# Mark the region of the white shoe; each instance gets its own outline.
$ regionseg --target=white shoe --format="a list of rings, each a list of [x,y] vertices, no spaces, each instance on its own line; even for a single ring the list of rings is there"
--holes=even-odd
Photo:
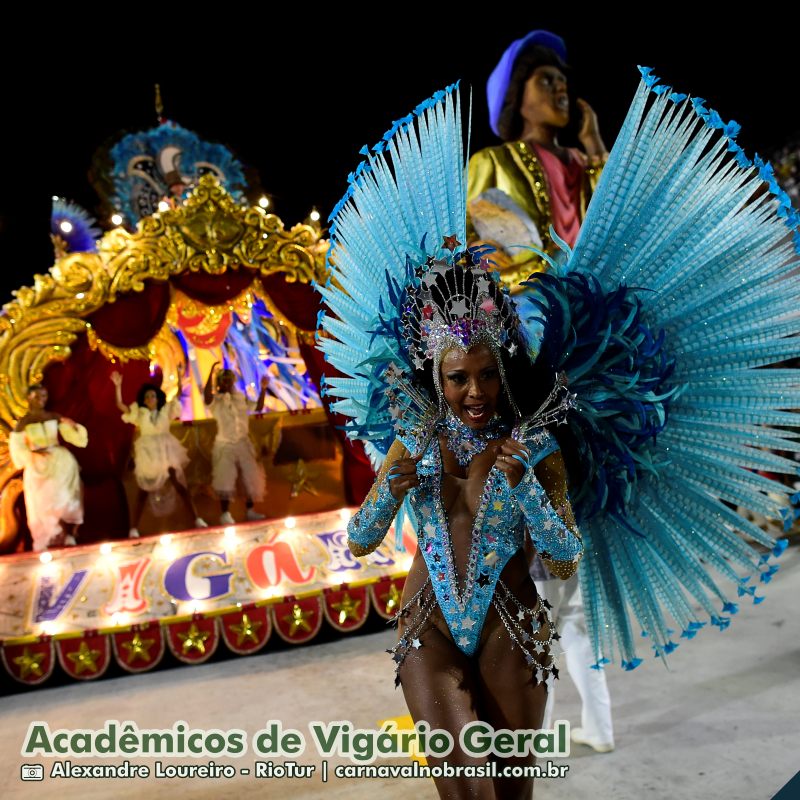
[[[614,742],[598,742],[587,737],[583,728],[578,727],[571,729],[571,738],[574,743],[587,745],[599,753],[607,753],[613,751],[615,748]]]
[[[232,525],[236,523],[234,519],[229,511],[222,513],[219,522],[223,525]]]
[[[246,516],[247,521],[258,521],[266,519],[265,515],[259,513],[252,509],[247,509]]]
[[[202,518],[198,517],[197,516],[194,523],[196,528],[207,528],[208,524]]]
[[[132,527],[129,532],[129,538],[133,539],[137,539],[140,538],[140,533],[136,527]]]

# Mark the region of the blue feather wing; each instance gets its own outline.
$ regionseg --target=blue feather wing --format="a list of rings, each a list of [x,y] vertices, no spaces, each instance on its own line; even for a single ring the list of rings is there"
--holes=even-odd
[[[627,670],[641,662],[636,650],[642,628],[656,655],[665,656],[679,645],[671,639],[676,623],[687,640],[703,626],[692,606],[698,603],[714,625],[724,629],[738,606],[710,575],[709,568],[735,583],[737,595],[762,600],[733,567],[768,580],[777,568],[740,537],[741,532],[778,555],[782,546],[734,510],[738,508],[780,519],[792,489],[770,475],[777,473],[796,474],[796,462],[770,451],[798,452],[797,438],[779,426],[797,425],[800,402],[800,376],[795,369],[764,369],[800,355],[796,310],[800,302],[799,264],[789,235],[796,231],[799,217],[762,162],[738,156],[742,150],[733,141],[739,125],[658,84],[650,70],[643,70],[643,79],[605,169],[566,268],[528,284],[521,300],[532,350],[567,375],[579,402],[569,419],[570,433],[577,445],[583,470],[573,495],[586,546],[580,577],[598,666],[619,655]],[[755,193],[767,181],[772,194]]]

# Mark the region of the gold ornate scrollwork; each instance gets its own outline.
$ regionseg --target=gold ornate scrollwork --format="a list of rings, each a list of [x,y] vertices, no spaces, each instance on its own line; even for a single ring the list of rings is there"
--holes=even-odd
[[[119,292],[142,291],[145,280],[163,280],[186,271],[203,271],[213,275],[224,273],[228,269],[254,269],[265,275],[281,272],[288,281],[310,282],[324,278],[327,241],[321,239],[319,231],[308,225],[296,225],[288,232],[279,218],[256,207],[243,207],[236,203],[211,175],[205,175],[184,204],[142,220],[136,233],[131,234],[118,229],[105,236],[100,246],[111,280],[108,299],[113,301]]]
[[[6,553],[13,550],[15,542],[19,533],[19,522],[15,509],[16,501],[23,490],[22,481],[14,467],[9,463],[7,468],[0,472],[0,553]]]
[[[4,315],[0,317],[0,381],[5,386],[0,395],[0,440],[4,440],[26,408],[26,392],[28,384],[41,380],[45,367],[53,360],[65,360],[71,353],[70,346],[87,325],[81,318],[100,307],[104,303],[109,282],[100,255],[92,253],[77,253],[60,260],[47,275],[35,275],[33,287],[24,287],[16,292],[16,300],[4,306]]]
[[[134,234],[118,228],[106,233],[98,243],[98,253],[76,253],[59,259],[46,275],[35,275],[33,286],[19,289],[0,317],[0,477],[0,495],[8,481],[7,436],[25,410],[27,385],[42,378],[46,366],[54,360],[65,360],[71,353],[70,347],[79,334],[86,332],[90,345],[110,358],[151,358],[155,348],[169,347],[169,343],[157,339],[166,335],[162,329],[154,340],[136,348],[117,348],[100,340],[84,318],[124,292],[143,291],[146,280],[166,280],[185,271],[202,271],[216,276],[231,268],[257,270],[262,276],[281,272],[288,281],[322,281],[325,277],[325,256],[328,245],[316,227],[297,224],[287,232],[279,218],[256,207],[241,207],[211,175],[204,175],[185,203],[142,220]],[[0,519],[0,541],[4,541],[5,523]]]
[[[319,281],[325,278],[325,256],[328,245],[314,226],[300,224],[287,231],[279,218],[256,207],[244,207],[235,202],[211,175],[205,175],[183,205],[143,219],[134,234],[118,228],[106,233],[98,244],[98,253],[78,253],[61,258],[47,275],[35,275],[33,287],[24,287],[16,292],[16,300],[4,306],[5,315],[0,316],[0,382],[7,384],[0,400],[0,442],[24,410],[26,386],[40,377],[49,361],[66,359],[70,354],[70,346],[80,332],[86,331],[91,345],[113,359],[148,358],[152,356],[151,342],[136,348],[116,348],[100,340],[83,318],[124,292],[143,290],[146,280],[165,280],[186,270],[220,274],[229,269],[254,269],[263,275],[282,273],[288,281]]]

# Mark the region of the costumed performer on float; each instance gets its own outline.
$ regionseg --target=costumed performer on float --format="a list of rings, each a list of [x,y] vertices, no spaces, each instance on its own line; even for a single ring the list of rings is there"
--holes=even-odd
[[[151,494],[161,491],[166,484],[170,483],[191,514],[196,528],[208,527],[197,511],[188,488],[184,470],[189,461],[188,451],[170,432],[171,422],[181,416],[181,405],[178,399],[167,402],[165,392],[156,385],[145,383],[139,389],[136,401],[128,406],[122,400],[122,390],[123,376],[117,371],[110,375],[115,387],[116,403],[124,421],[135,426],[138,432],[134,445],[134,472],[138,488],[138,493],[131,521],[130,538],[140,538],[139,526],[146,502]]]
[[[247,396],[237,391],[235,386],[236,376],[231,369],[221,369],[216,376],[216,393],[213,388],[216,367],[221,365],[217,361],[211,368],[204,389],[204,401],[218,425],[212,453],[212,485],[220,500],[221,511],[220,524],[230,525],[236,523],[230,512],[230,502],[236,494],[237,475],[241,475],[246,501],[246,520],[253,521],[265,519],[264,515],[255,511],[254,504],[264,499],[266,479],[264,468],[256,457],[255,449],[249,433],[249,415],[251,411],[258,413],[262,410],[269,385],[269,377],[265,375],[261,377],[259,397],[254,404]]]
[[[88,445],[88,435],[85,427],[58,413],[47,410],[48,391],[40,382],[29,386],[27,394],[29,410],[19,421],[14,432],[9,435],[9,452],[13,465],[23,470],[23,484],[27,521],[32,537],[34,551],[41,551],[53,547],[76,544],[76,530],[83,521],[82,487],[78,462],[69,450],[59,443],[59,438],[71,445],[83,448]]]

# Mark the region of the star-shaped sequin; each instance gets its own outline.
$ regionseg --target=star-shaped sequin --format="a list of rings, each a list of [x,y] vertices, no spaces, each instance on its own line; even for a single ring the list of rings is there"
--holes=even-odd
[[[448,249],[452,252],[460,245],[462,244],[457,238],[455,234],[443,237],[443,241],[442,248]]]
[[[466,630],[471,630],[477,622],[469,617],[465,617],[462,622],[462,628]]]
[[[240,623],[230,626],[231,630],[237,634],[237,646],[243,645],[245,641],[252,641],[255,645],[259,643],[258,629],[264,624],[256,620],[251,620],[247,614],[243,612]]]
[[[450,315],[458,317],[466,317],[469,311],[469,308],[466,302],[462,297],[454,301],[450,304]]]
[[[458,645],[461,647],[466,647],[469,645],[469,641],[467,637],[465,636],[461,636],[458,640]]]
[[[491,583],[491,579],[488,574],[482,572],[477,581],[480,587],[484,588]]]

